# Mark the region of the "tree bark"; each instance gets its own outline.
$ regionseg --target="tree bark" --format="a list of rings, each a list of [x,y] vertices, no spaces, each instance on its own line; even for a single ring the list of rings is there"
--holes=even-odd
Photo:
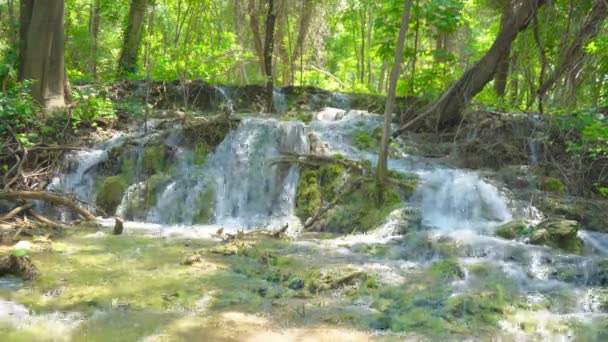
[[[392,115],[396,94],[397,83],[400,75],[400,69],[403,56],[403,50],[408,28],[412,0],[406,0],[401,22],[393,66],[390,77],[390,81],[389,90],[387,96],[384,117],[383,134],[379,153],[376,177],[377,182],[380,187],[385,183],[388,178],[388,150],[391,133]]]
[[[268,112],[270,113],[274,112],[273,103],[273,97],[274,81],[272,73],[272,59],[274,47],[274,39],[275,23],[277,14],[274,7],[274,0],[268,0],[268,9],[265,26],[264,58],[264,65],[266,73],[266,86],[267,100],[266,107]]]
[[[507,84],[509,73],[510,61],[511,45],[510,43],[507,50],[498,63],[498,64],[494,81],[494,88],[495,92],[498,97],[502,98],[506,95]],[[513,10],[512,5],[510,0],[504,0],[503,8],[500,26],[501,28],[506,25],[509,17],[513,15]]]
[[[309,29],[312,20],[312,16],[314,8],[314,4],[313,0],[303,0],[302,7],[302,11],[300,19],[300,24],[296,44],[292,56],[292,62],[298,61],[303,53],[303,48]],[[291,84],[294,84],[294,77],[296,71],[292,70],[291,75]]]
[[[462,120],[462,112],[476,94],[480,92],[488,82],[492,80],[502,56],[504,56],[519,33],[526,29],[539,8],[545,4],[547,0],[518,0],[512,8],[517,8],[513,16],[508,19],[500,30],[493,44],[481,60],[463,74],[461,78],[456,82],[436,101],[423,109],[415,118],[398,129],[394,134],[397,135],[416,124],[423,118],[433,114],[437,116],[437,128],[451,127],[456,125]]]
[[[70,209],[77,213],[87,220],[92,221],[96,220],[95,216],[88,211],[82,208],[66,197],[43,191],[0,191],[0,199],[5,200],[40,200],[50,202],[54,204],[64,206]]]
[[[41,104],[46,115],[66,107],[66,79],[64,59],[64,0],[21,0],[20,29],[21,39],[23,43],[20,49],[20,63],[19,80],[32,80],[31,89],[32,97]]]
[[[259,25],[258,18],[258,12],[256,8],[256,0],[249,0],[248,8],[249,18],[250,27],[253,35],[254,47],[258,56],[261,74],[266,74],[265,66],[264,47],[262,41]]]
[[[15,19],[14,0],[8,0],[8,4],[7,5],[8,9],[9,29],[10,41],[12,46],[16,47],[18,43],[17,30],[16,20]]]
[[[540,86],[538,91],[539,97],[544,97],[549,89],[561,78],[566,71],[575,67],[582,59],[585,53],[584,46],[600,32],[603,23],[608,15],[608,0],[595,0],[591,10],[585,21],[569,46],[561,53],[559,62],[557,67],[554,71]]]
[[[131,0],[128,21],[124,36],[122,49],[118,67],[118,71],[121,76],[124,76],[130,73],[137,73],[137,66],[138,54],[140,46],[142,32],[146,13],[148,0]]]
[[[100,0],[93,0],[91,6],[89,22],[89,26],[91,43],[90,46],[91,52],[90,69],[92,74],[95,79],[97,78],[97,67],[98,45],[98,39],[100,27]]]

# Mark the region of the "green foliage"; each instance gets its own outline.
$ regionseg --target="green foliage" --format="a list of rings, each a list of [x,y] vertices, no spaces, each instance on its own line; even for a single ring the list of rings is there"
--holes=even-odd
[[[561,180],[558,179],[553,177],[546,177],[541,180],[541,185],[544,190],[555,193],[559,194],[563,194],[565,192],[565,188],[564,185]]]
[[[75,129],[82,124],[86,124],[95,127],[97,126],[96,121],[100,119],[114,119],[116,113],[112,102],[104,97],[94,92],[90,94],[85,94],[75,90],[72,94],[75,104],[71,114],[72,121]]]
[[[353,133],[353,142],[356,147],[361,150],[365,151],[374,150],[378,149],[382,136],[382,127],[378,127],[373,130],[371,135],[362,130],[358,130]]]
[[[200,142],[195,145],[194,150],[194,163],[198,165],[202,165],[206,162],[208,154],[212,152],[212,148],[204,142]]]
[[[578,134],[571,137],[568,143],[567,151],[574,154],[580,155],[584,154],[594,159],[600,158],[608,155],[608,117],[605,115],[595,110],[589,110],[576,113],[572,115],[565,115],[556,117],[555,120],[558,126],[564,130],[570,130],[574,129]]]
[[[37,132],[42,125],[36,117],[40,109],[31,96],[29,90],[30,82],[21,82],[10,88],[5,92],[0,92],[0,134],[9,134],[9,125],[17,137],[25,146],[31,145],[39,136]]]

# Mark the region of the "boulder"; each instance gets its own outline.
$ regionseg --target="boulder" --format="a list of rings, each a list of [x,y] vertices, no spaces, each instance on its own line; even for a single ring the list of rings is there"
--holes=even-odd
[[[516,220],[509,222],[498,227],[495,232],[497,236],[510,240],[516,239],[526,234],[528,230],[528,225],[525,221],[521,220]]]
[[[529,240],[531,244],[548,246],[553,248],[557,248],[572,253],[581,254],[583,249],[583,241],[578,237],[579,223],[573,220],[559,219],[549,219],[540,223],[531,234]]]

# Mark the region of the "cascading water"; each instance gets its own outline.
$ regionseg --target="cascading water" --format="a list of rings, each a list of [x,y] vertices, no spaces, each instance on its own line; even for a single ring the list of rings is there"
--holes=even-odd
[[[288,110],[288,105],[286,97],[284,93],[280,87],[274,87],[273,92],[273,104],[275,112],[280,113],[278,114],[286,113]]]
[[[558,322],[573,319],[582,322],[607,316],[596,298],[606,280],[600,271],[601,262],[608,253],[608,239],[605,234],[584,232],[580,234],[592,254],[587,256],[568,255],[549,248],[529,245],[522,241],[511,241],[494,236],[494,227],[511,219],[528,219],[497,187],[474,172],[446,167],[440,162],[410,155],[398,146],[392,146],[389,166],[390,170],[416,174],[419,178],[419,186],[413,198],[389,217],[386,223],[375,232],[311,243],[322,250],[319,254],[320,261],[347,262],[371,269],[380,274],[380,279],[390,279],[397,284],[407,278],[408,272],[425,267],[441,255],[425,246],[448,241],[457,247],[452,258],[466,270],[462,280],[445,286],[451,286],[455,296],[478,291],[479,280],[467,270],[479,264],[501,272],[494,280],[502,286],[512,288],[528,303],[529,309],[519,309],[510,322],[501,322],[502,329],[515,336],[521,333],[520,325],[532,315]],[[325,109],[316,115],[311,124],[256,118],[244,119],[202,163],[197,163],[195,151],[183,144],[180,128],[162,139],[162,144],[173,151],[174,166],[159,182],[156,204],[139,213],[133,209],[147,192],[145,179],[138,179],[131,185],[118,209],[119,213],[131,219],[162,224],[187,225],[202,223],[215,223],[224,227],[240,229],[283,225],[293,219],[295,193],[298,180],[298,165],[271,163],[284,152],[308,153],[312,150],[327,154],[339,153],[350,159],[376,161],[377,155],[373,149],[364,149],[355,142],[360,131],[371,135],[382,123],[382,117],[359,111]],[[94,177],[111,150],[127,139],[118,138],[89,151],[73,153],[69,159],[73,165],[69,173],[53,184],[57,189],[76,193],[83,200],[94,201]],[[363,244],[393,244],[399,248],[400,259],[380,259],[357,255],[345,246]],[[404,237],[402,242],[394,242],[402,224],[402,209],[419,211],[423,227],[416,234]],[[575,303],[568,309],[538,312],[531,309],[540,303],[560,300],[562,295]],[[416,239],[429,242],[417,246]]]

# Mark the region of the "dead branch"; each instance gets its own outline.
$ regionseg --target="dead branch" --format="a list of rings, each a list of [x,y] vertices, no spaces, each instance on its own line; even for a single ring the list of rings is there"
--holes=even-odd
[[[82,208],[70,199],[66,197],[44,191],[0,191],[0,199],[13,200],[41,200],[66,207],[72,210],[84,218],[88,221],[95,221],[96,219],[94,215],[87,210]]]
[[[1,217],[0,216],[0,221],[7,221],[9,220],[20,213],[28,210],[32,208],[34,204],[28,203],[23,205],[22,205],[15,208],[5,215]]]
[[[50,227],[59,229],[63,229],[67,228],[67,227],[61,224],[47,218],[37,213],[31,209],[26,212],[35,219],[46,225],[50,226]]]

